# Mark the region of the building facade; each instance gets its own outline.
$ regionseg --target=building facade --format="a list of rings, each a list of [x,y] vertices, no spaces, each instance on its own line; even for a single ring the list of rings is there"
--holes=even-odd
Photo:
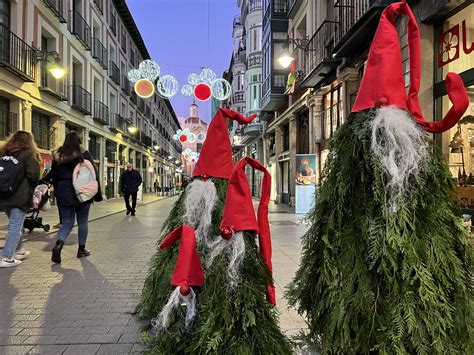
[[[335,132],[346,120],[356,97],[371,41],[376,30],[381,12],[392,0],[324,0],[320,1],[304,0],[266,0],[264,8],[263,37],[263,71],[264,81],[261,105],[266,126],[265,134],[268,144],[266,164],[274,179],[272,199],[277,202],[295,205],[295,156],[301,153],[316,155],[318,181],[324,168],[330,141]],[[420,92],[420,102],[427,120],[440,120],[450,107],[444,87],[444,78],[448,70],[460,73],[468,90],[471,100],[471,106],[463,121],[449,132],[435,137],[446,157],[454,176],[467,184],[469,177],[473,185],[473,192],[468,185],[457,189],[473,197],[465,198],[474,206],[474,163],[471,170],[470,154],[459,154],[459,149],[452,149],[450,144],[458,130],[464,141],[464,150],[469,150],[472,135],[469,117],[473,117],[473,54],[474,26],[472,18],[473,1],[441,0],[434,7],[430,0],[408,1],[420,25],[423,70]],[[297,75],[296,83],[290,91],[286,87],[286,78],[289,70],[281,67],[277,59],[284,49],[285,43],[292,52]],[[409,64],[405,18],[399,22],[399,32],[406,84],[409,85]],[[456,46],[456,50],[447,53],[442,49]]]
[[[84,144],[96,160],[105,197],[110,198],[119,196],[119,176],[124,170],[127,162],[132,162],[144,178],[143,190],[151,192],[154,179],[159,179],[163,187],[169,179],[176,180],[176,170],[181,148],[170,139],[180,124],[169,101],[157,96],[144,100],[137,97],[127,78],[128,71],[150,56],[124,0],[34,0],[28,1],[0,0],[0,141],[15,130],[22,129],[32,132],[43,156],[42,169],[48,169],[51,163],[51,151],[61,145],[67,132],[74,130],[80,134]],[[63,77],[57,80],[49,70],[55,64],[61,65],[68,73]]]
[[[208,124],[200,119],[199,108],[194,102],[190,105],[189,118],[184,118],[180,117],[179,120],[182,130],[187,129],[197,137],[206,137],[208,128]],[[194,142],[187,141],[181,144],[182,150],[189,149],[194,152],[200,153],[202,148],[203,142],[196,139]],[[195,166],[197,162],[193,162],[182,157],[181,159],[184,173],[187,177],[191,177]]]

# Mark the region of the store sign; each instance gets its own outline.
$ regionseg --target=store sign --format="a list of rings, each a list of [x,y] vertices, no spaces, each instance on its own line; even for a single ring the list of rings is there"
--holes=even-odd
[[[456,60],[460,57],[461,53],[468,55],[474,50],[474,43],[467,38],[468,34],[466,23],[466,20],[462,20],[461,26],[458,24],[452,27],[441,35],[438,42],[438,67],[440,68]]]

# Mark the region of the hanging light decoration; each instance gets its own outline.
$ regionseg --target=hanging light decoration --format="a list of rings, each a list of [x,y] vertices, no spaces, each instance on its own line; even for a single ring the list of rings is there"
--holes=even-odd
[[[157,83],[157,90],[159,94],[166,98],[169,98],[175,96],[179,89],[179,86],[177,81],[173,76],[169,75],[165,75],[161,77],[160,78]]]

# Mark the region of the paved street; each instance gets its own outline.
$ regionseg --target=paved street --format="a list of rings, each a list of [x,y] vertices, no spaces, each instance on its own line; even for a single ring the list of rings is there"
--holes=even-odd
[[[168,198],[139,207],[136,218],[120,213],[97,219],[90,223],[90,232],[88,247],[93,254],[88,258],[76,259],[77,237],[74,231],[63,251],[63,264],[51,265],[50,251],[54,243],[54,235],[38,235],[29,237],[26,246],[33,254],[20,267],[0,270],[0,354],[18,353],[69,354],[94,354],[141,353],[143,349],[139,342],[140,322],[130,313],[137,304],[147,269],[147,262],[154,252],[160,228],[176,198]],[[290,280],[297,267],[300,253],[299,239],[306,227],[297,224],[299,217],[275,207],[269,213],[273,235],[274,255],[273,262],[278,295],[278,307],[281,313],[281,325],[290,334],[295,334],[305,323],[292,311],[287,310],[282,294],[283,288]],[[99,209],[101,204],[97,204],[93,209]]]

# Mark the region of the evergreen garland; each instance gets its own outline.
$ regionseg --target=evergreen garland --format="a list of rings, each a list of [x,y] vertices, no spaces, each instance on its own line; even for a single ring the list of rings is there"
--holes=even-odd
[[[159,354],[227,354],[231,355],[272,354],[291,354],[291,344],[279,329],[276,311],[265,299],[265,285],[272,279],[263,260],[259,255],[254,233],[246,233],[245,240],[246,250],[241,272],[242,282],[233,290],[228,292],[227,268],[228,262],[227,257],[221,256],[216,258],[210,270],[205,270],[207,282],[200,288],[194,288],[197,295],[197,315],[190,330],[186,331],[183,323],[185,308],[173,313],[168,327],[157,335],[146,331],[143,338],[152,348],[150,353]],[[144,319],[150,319],[156,316],[168,300],[173,288],[170,284],[171,275],[176,262],[178,247],[178,243],[165,250],[158,250],[151,261],[149,273],[146,279],[137,313]],[[219,236],[220,227],[227,188],[227,179],[213,179],[219,199],[214,209],[209,237]],[[175,228],[181,225],[184,208],[185,191],[178,199],[163,227],[162,239]],[[206,247],[201,245],[198,251],[204,268],[208,251]]]
[[[409,195],[399,202],[396,213],[390,212],[385,200],[384,175],[379,161],[371,151],[371,122],[374,116],[374,110],[351,114],[348,121],[336,133],[332,142],[322,183],[317,193],[315,206],[308,218],[312,223],[303,240],[303,252],[301,265],[287,292],[290,304],[297,307],[298,312],[307,318],[310,338],[320,344],[323,354],[474,354],[474,340],[473,333],[474,311],[472,267],[474,259],[468,233],[462,224],[452,176],[438,149],[432,144],[432,154],[424,176],[413,177],[410,181]]]

